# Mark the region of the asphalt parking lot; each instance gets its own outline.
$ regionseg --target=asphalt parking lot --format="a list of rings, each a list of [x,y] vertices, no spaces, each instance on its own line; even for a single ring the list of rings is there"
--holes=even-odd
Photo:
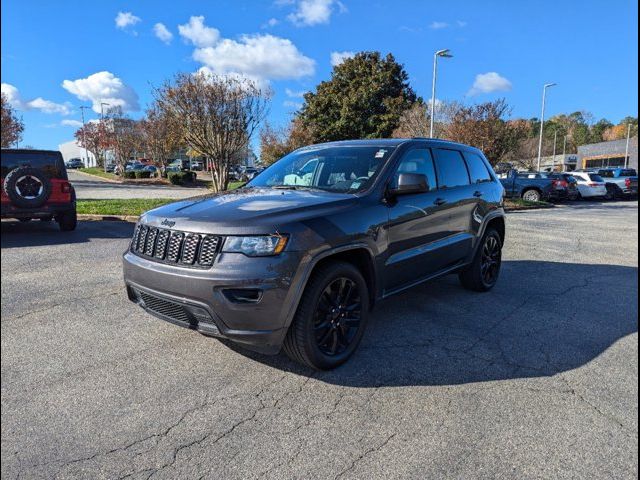
[[[121,184],[108,181],[96,176],[89,175],[73,170],[68,170],[68,176],[75,188],[78,199],[121,199],[154,198],[168,198],[175,199],[186,198],[211,192],[208,189],[195,187],[191,188],[185,187],[165,185],[143,185]]]
[[[455,277],[417,287],[377,306],[359,352],[344,366],[333,372],[315,373],[296,366],[283,356],[265,357],[243,351],[148,316],[126,299],[121,276],[120,253],[126,249],[133,226],[125,223],[81,222],[77,231],[64,235],[53,224],[2,222],[2,317],[1,324],[2,478],[365,478],[638,478],[638,202],[578,203],[558,208],[509,214],[503,271],[499,284],[490,294],[472,294],[460,288]]]

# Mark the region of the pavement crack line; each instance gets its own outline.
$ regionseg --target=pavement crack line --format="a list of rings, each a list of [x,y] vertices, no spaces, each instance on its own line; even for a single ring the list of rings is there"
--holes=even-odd
[[[349,472],[355,469],[358,463],[362,461],[371,454],[379,451],[385,447],[398,433],[394,433],[389,436],[381,443],[375,447],[370,448],[363,453],[357,458],[345,469],[339,472],[334,478],[334,480],[337,480],[342,477]]]

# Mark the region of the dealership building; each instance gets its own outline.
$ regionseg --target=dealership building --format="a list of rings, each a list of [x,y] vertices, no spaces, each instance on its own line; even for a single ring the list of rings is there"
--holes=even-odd
[[[578,155],[577,169],[583,169],[606,167],[625,167],[625,156],[627,139],[618,140],[584,145],[578,147]],[[627,167],[638,170],[638,137],[637,135],[629,139],[628,158]]]

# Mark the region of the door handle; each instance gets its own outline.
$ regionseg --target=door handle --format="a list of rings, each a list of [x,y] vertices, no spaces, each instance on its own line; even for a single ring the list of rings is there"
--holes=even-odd
[[[483,193],[480,191],[475,191],[473,195],[475,196],[473,197],[479,197],[483,196]]]
[[[434,202],[435,205],[440,206],[448,202],[445,199],[441,198],[437,198]]]

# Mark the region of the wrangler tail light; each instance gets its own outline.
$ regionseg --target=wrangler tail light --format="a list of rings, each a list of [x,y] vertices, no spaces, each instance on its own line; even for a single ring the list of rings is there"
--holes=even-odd
[[[61,185],[61,189],[62,193],[70,193],[71,189],[71,184],[68,182],[62,182]]]

